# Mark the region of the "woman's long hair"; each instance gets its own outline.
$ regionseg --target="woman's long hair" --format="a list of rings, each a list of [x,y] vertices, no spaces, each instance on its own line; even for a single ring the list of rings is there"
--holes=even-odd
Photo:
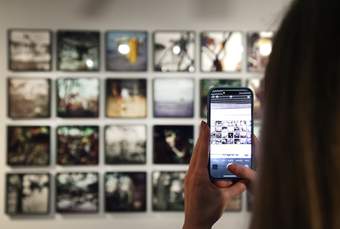
[[[254,213],[251,223],[251,229],[290,229],[294,228],[305,229],[340,229],[340,223],[340,0],[294,0],[275,37],[272,54],[266,71],[264,83],[264,119],[262,137],[262,152],[259,159],[259,170],[258,181],[255,191]]]

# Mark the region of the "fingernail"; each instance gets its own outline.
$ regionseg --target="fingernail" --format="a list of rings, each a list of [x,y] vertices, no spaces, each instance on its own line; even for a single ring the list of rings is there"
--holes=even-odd
[[[202,119],[200,126],[201,127],[205,126],[204,125],[204,121]]]

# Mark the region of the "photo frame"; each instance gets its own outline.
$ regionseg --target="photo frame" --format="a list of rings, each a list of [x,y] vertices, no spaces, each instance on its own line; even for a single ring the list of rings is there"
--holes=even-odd
[[[63,172],[61,173],[57,173],[55,177],[55,184],[56,188],[55,197],[55,205],[57,213],[66,214],[78,214],[99,213],[99,174],[96,172]]]
[[[47,29],[24,29],[16,28],[14,29],[10,29],[7,31],[8,49],[8,68],[12,71],[52,71],[52,31]]]
[[[8,117],[15,119],[36,119],[49,118],[51,115],[51,80],[43,78],[24,78],[12,77],[7,80],[8,106]]]
[[[63,118],[94,118],[99,117],[99,102],[100,83],[99,79],[95,78],[65,78],[61,79],[57,79],[56,83],[57,85],[57,116]]]
[[[232,198],[225,208],[225,212],[240,212],[242,209],[242,194],[241,194],[237,196]]]
[[[133,31],[115,30],[107,31],[105,35],[106,50],[106,70],[109,71],[134,71],[132,72],[146,71],[148,62],[148,31]]]
[[[51,139],[50,128],[49,126],[7,126],[7,165],[12,166],[48,166],[50,163],[50,143]]]
[[[146,212],[147,186],[147,179],[146,172],[107,172],[104,177],[105,183],[104,187],[105,191],[105,212]]]
[[[6,176],[6,214],[11,216],[30,215],[46,215],[50,214],[50,197],[51,193],[50,180],[50,175],[47,173],[7,173]]]
[[[262,79],[258,78],[251,78],[253,79],[248,79],[246,82],[247,87],[251,89],[254,95],[254,107],[253,112],[255,122],[256,121],[261,121],[263,117],[263,110],[261,100],[261,96],[263,96],[262,88],[261,87],[261,83]]]
[[[91,31],[69,30],[58,30],[57,33],[57,70],[64,71],[69,71],[73,72],[78,71],[99,71],[100,67],[100,31]]]
[[[155,31],[153,34],[153,67],[154,71],[159,72],[195,72],[195,55],[196,33],[193,31]]]
[[[70,166],[83,165],[83,166],[90,165],[98,165],[99,161],[99,126],[58,126],[56,130],[57,134],[57,145],[56,160],[58,165],[66,166]]]

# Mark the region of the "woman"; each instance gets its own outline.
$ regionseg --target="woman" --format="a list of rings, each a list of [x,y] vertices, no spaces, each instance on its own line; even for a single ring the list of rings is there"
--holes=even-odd
[[[266,71],[264,83],[264,118],[261,147],[261,152],[257,159],[258,167],[257,175],[253,170],[237,165],[229,165],[229,170],[244,179],[234,184],[223,182],[213,184],[209,181],[207,167],[208,159],[209,129],[204,122],[201,126],[200,136],[195,148],[185,183],[185,216],[184,229],[203,229],[210,228],[221,216],[225,206],[233,196],[240,194],[248,187],[254,185],[255,202],[250,227],[252,229],[289,229],[293,228],[332,229],[340,229],[340,66],[340,0],[296,0],[292,4],[276,35],[270,60]]]

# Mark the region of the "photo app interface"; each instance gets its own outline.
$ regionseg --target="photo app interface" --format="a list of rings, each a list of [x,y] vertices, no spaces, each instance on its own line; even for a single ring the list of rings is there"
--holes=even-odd
[[[237,178],[227,168],[230,163],[240,164],[244,166],[251,167],[252,137],[252,95],[250,91],[246,90],[236,90],[216,89],[211,92],[210,101],[210,129],[211,133],[210,142],[210,173],[213,178],[221,179],[226,178]]]

